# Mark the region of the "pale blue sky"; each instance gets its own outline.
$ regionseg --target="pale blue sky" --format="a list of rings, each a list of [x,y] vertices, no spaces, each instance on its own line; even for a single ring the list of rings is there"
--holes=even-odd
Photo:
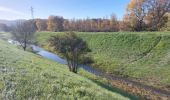
[[[74,18],[78,19],[79,18],[88,18],[86,17],[92,18],[96,18],[109,17],[113,12],[117,17],[118,19],[122,19],[122,18],[125,13],[127,4],[131,1],[129,0],[0,0],[0,19],[6,19],[10,20],[19,19],[29,19],[31,18],[30,7],[33,6],[34,8],[34,14],[35,18],[48,18],[49,15],[57,15],[62,16],[65,18],[71,19]]]

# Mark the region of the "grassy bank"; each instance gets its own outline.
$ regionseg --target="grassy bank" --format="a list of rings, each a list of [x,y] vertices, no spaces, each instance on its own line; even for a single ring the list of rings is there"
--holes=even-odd
[[[94,99],[101,100],[99,99],[124,100],[129,99],[115,92],[107,90],[108,89],[103,88],[90,80],[80,76],[72,73],[68,71],[67,67],[65,65],[61,65],[57,63],[43,58],[37,55],[27,52],[22,51],[24,50],[19,49],[15,46],[9,44],[2,41],[0,41],[0,99],[14,99],[18,100],[29,99],[39,99],[43,100],[50,99],[68,99],[72,100],[79,99],[84,100],[90,99]]]
[[[93,65],[95,67],[105,71],[105,72],[131,78],[141,82],[145,84],[169,90],[170,84],[170,51],[170,33],[166,32],[152,32],[146,33],[148,32],[134,33],[127,32],[119,33],[97,33],[88,32],[84,33],[78,33],[78,35],[88,42],[89,47],[93,50],[90,54],[93,58],[95,62]],[[50,32],[39,32],[41,33],[37,33],[38,42],[43,45],[47,43],[47,39],[52,35],[58,34],[60,33]]]

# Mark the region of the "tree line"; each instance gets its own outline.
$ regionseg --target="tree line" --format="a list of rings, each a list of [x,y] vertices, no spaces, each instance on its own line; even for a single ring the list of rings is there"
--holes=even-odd
[[[73,19],[69,20],[59,16],[51,16],[47,19],[36,19],[36,24],[39,31],[45,31],[43,30],[52,31],[69,31],[94,32],[106,32],[125,31],[162,31],[166,30],[168,31],[170,30],[169,25],[170,27],[170,0],[131,0],[129,4],[128,3],[126,13],[124,16],[122,21],[117,20],[116,16],[114,15],[113,15],[109,18],[97,18],[89,19],[91,18],[83,19]]]
[[[51,31],[55,32],[62,31],[71,31],[90,32],[108,32],[127,31],[170,31],[170,0],[131,0],[129,4],[127,5],[127,9],[125,14],[122,20],[117,20],[116,15],[112,14],[110,18],[96,18],[76,19],[65,19],[61,16],[49,16],[48,19],[36,19],[35,18],[34,23],[37,29],[37,31]],[[0,24],[0,30],[6,31],[10,31],[11,28],[3,24]]]
[[[62,31],[73,31],[90,32],[106,32],[119,31],[118,21],[117,20],[115,16],[111,16],[111,19],[104,18],[100,18],[90,19],[89,18],[85,19],[74,19],[68,20],[70,19],[64,19],[63,17],[59,16],[49,16],[49,18],[47,19],[35,19],[35,21],[37,28],[38,31],[51,31],[55,32]]]
[[[1,31],[6,32],[7,32],[11,30],[11,28],[5,24],[4,23],[0,23],[0,32],[3,32]]]

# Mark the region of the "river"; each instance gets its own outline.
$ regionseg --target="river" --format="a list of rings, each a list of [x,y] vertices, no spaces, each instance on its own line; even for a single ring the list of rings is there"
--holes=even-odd
[[[52,60],[62,64],[67,64],[67,61],[64,59],[53,53],[47,51],[40,47],[33,45],[32,46],[33,51],[35,51],[38,55],[42,55],[41,56]],[[85,70],[98,76],[101,76],[103,73],[99,71],[98,71],[90,66],[85,65],[81,64],[78,66],[82,68]]]

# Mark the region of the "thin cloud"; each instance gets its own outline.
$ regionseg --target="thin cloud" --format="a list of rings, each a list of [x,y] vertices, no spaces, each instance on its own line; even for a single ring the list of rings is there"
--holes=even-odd
[[[0,12],[5,12],[14,14],[21,15],[26,15],[23,13],[10,8],[0,6]]]

